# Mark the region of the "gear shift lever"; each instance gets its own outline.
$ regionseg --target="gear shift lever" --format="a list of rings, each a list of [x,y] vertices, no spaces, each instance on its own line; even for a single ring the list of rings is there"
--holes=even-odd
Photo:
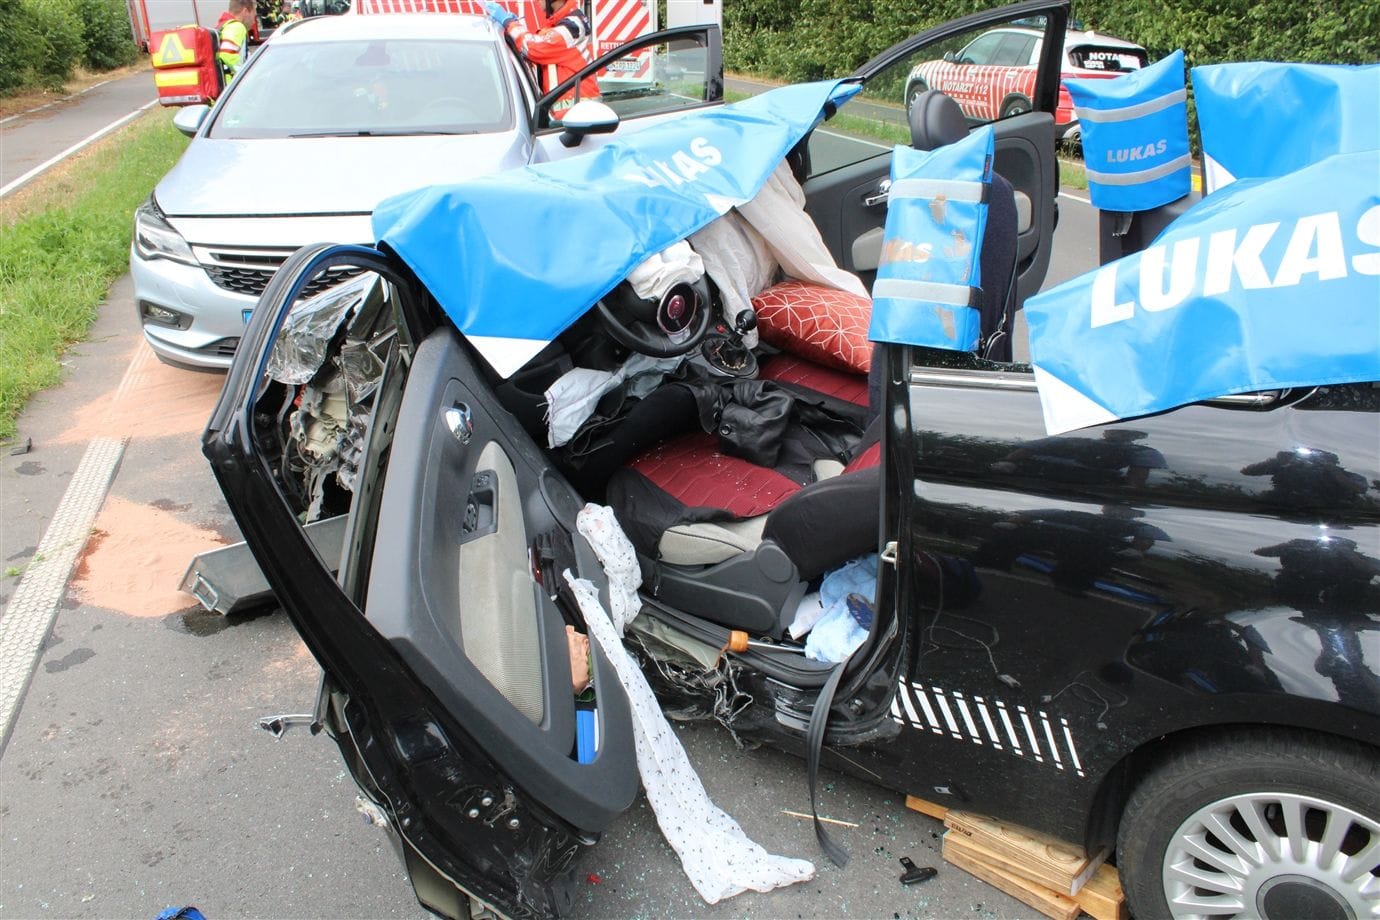
[[[732,325],[723,336],[716,336],[703,345],[703,355],[713,368],[720,373],[734,377],[751,377],[756,374],[757,364],[754,354],[742,343],[742,337],[757,327],[756,313],[750,308],[738,314]]]

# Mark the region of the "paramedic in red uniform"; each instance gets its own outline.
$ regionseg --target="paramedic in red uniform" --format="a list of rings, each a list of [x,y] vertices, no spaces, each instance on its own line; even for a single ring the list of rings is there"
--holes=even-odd
[[[216,27],[220,34],[220,43],[217,56],[225,72],[227,82],[232,79],[245,60],[249,36],[249,29],[256,25],[256,0],[229,0],[228,9],[221,16]]]
[[[490,0],[485,5],[486,12],[512,40],[518,50],[538,71],[542,92],[549,92],[589,63],[588,49],[591,32],[590,23],[578,0],[545,0],[545,16],[537,31],[530,30],[522,19]],[[600,94],[594,78],[585,78],[579,85],[579,99],[598,99]],[[552,117],[559,118],[575,101],[574,91],[560,98],[552,108]]]

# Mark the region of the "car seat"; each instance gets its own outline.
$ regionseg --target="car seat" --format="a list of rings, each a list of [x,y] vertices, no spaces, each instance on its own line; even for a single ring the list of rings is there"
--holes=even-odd
[[[1021,227],[1023,206],[1025,224],[1030,222],[1030,202],[1024,195],[1018,197],[1009,181],[993,171],[988,193],[988,211],[980,255],[981,296],[979,302],[981,317],[981,332],[978,354],[993,361],[1011,361],[1011,317],[1016,267],[1017,239]],[[969,134],[968,122],[957,101],[937,90],[927,90],[916,97],[909,110],[909,125],[914,149],[928,151],[955,142]]]
[[[877,550],[880,537],[881,443],[875,405],[871,406],[873,421],[847,464],[822,456],[814,461],[807,482],[720,452],[717,436],[694,430],[642,451],[609,478],[606,498],[643,558],[646,589],[667,603],[719,624],[780,637],[811,580],[854,557]],[[993,361],[1010,359],[1009,317],[1015,270],[1018,208],[1011,184],[994,173],[981,255],[982,348]],[[840,401],[865,409],[877,401],[865,374],[843,371],[788,352],[765,359],[759,376],[812,399]],[[953,98],[928,90],[911,107],[910,124],[914,146],[925,151],[967,136],[968,124]]]

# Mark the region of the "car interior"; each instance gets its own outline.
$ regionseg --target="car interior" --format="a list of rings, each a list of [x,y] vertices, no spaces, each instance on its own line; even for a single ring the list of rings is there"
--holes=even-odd
[[[594,750],[580,750],[566,628],[583,622],[561,574],[568,570],[609,592],[599,559],[578,532],[577,515],[587,501],[607,504],[638,551],[645,611],[629,628],[633,639],[672,681],[704,688],[705,674],[731,672],[720,664],[735,632],[752,640],[736,660],[790,687],[820,688],[835,664],[810,658],[788,632],[800,602],[829,570],[881,548],[884,470],[879,392],[867,331],[868,297],[776,274],[758,273],[750,310],[724,311],[727,294],[707,278],[646,296],[624,282],[515,375],[500,380],[449,323],[393,325],[389,316],[416,316],[426,296],[405,272],[362,275],[334,318],[304,300],[294,306],[272,351],[284,359],[258,403],[264,454],[276,452],[285,492],[304,521],[347,515],[339,579],[348,594],[445,707],[483,739],[523,788],[547,790],[563,815],[581,828],[602,829],[625,807],[637,782],[627,702],[601,654],[588,656],[600,731]],[[983,355],[1009,361],[1011,316],[1044,275],[1053,223],[1053,118],[1040,110],[996,123],[996,171],[983,247]],[[795,222],[808,226],[816,246],[866,291],[880,261],[891,148],[873,143],[842,164],[816,129],[785,160]],[[955,101],[935,91],[902,111],[911,145],[926,151],[968,135],[969,125]],[[574,370],[614,376],[634,358],[654,372],[579,394],[584,416],[555,446],[551,389]],[[731,677],[711,680],[716,707],[732,707]],[[888,616],[881,601],[864,652]],[[802,319],[832,343],[817,348]],[[294,355],[313,354],[293,372]]]

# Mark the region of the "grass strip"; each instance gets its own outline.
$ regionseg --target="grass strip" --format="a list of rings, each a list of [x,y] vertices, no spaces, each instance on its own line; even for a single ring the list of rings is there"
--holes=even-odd
[[[1067,188],[1086,190],[1088,185],[1085,168],[1082,162],[1059,156],[1058,162],[1060,187]]]
[[[31,394],[60,382],[60,357],[71,345],[85,338],[113,281],[128,271],[128,254],[133,227],[132,212],[179,156],[188,141],[172,126],[169,112],[154,110],[108,138],[68,168],[38,179],[19,203],[0,201],[0,441],[15,436],[17,415]]]

